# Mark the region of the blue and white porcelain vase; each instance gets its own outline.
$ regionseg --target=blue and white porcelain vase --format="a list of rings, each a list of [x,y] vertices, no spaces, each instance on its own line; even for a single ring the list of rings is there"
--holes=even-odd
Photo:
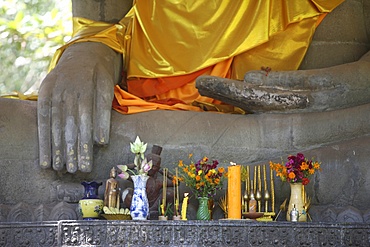
[[[145,175],[135,175],[130,177],[132,178],[134,185],[134,191],[131,204],[130,211],[131,216],[133,220],[147,220],[147,219],[149,215],[149,204],[146,192],[146,186],[149,176]]]

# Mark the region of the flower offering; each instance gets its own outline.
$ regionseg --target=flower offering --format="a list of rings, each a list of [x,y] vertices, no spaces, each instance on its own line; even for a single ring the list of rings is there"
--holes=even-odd
[[[152,159],[148,162],[146,158],[145,157],[145,152],[147,147],[147,143],[142,142],[139,137],[138,135],[134,143],[130,143],[130,148],[131,152],[135,154],[134,163],[134,170],[128,169],[130,168],[126,165],[117,165],[118,169],[119,168],[120,172],[118,176],[123,179],[128,179],[130,175],[128,171],[132,173],[132,175],[147,175],[148,171],[152,168]]]
[[[218,167],[218,161],[216,160],[210,161],[206,156],[195,163],[191,161],[190,164],[184,164],[181,159],[178,164],[179,170],[179,181],[183,181],[192,191],[196,197],[206,197],[210,198],[214,196],[218,190],[222,189],[223,185],[223,181],[226,175],[225,169],[222,167]],[[190,159],[193,155],[188,155]]]
[[[302,153],[297,153],[297,156],[292,155],[288,156],[288,160],[285,164],[281,163],[274,163],[270,161],[270,168],[275,171],[276,171],[276,175],[280,177],[282,181],[286,181],[290,183],[302,183],[302,185],[307,185],[310,181],[309,177],[317,171],[321,171],[320,163],[316,161],[312,160],[308,160]]]

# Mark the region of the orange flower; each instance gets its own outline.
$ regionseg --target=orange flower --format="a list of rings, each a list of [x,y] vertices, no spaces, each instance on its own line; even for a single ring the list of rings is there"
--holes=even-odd
[[[181,167],[185,166],[184,165],[182,160],[179,160],[178,166]]]
[[[309,167],[307,163],[306,162],[302,162],[301,166],[300,167],[301,170],[307,170]]]
[[[198,174],[196,177],[196,181],[200,181],[201,179],[201,178]]]
[[[282,175],[285,176],[287,175],[287,168],[285,167],[283,167],[281,171]]]
[[[320,168],[320,164],[317,162],[315,162],[313,166],[314,166],[314,169],[319,170]]]
[[[224,167],[219,167],[218,170],[219,173],[224,173],[225,170]]]
[[[288,176],[290,179],[294,179],[296,176],[294,172],[290,172],[288,175]]]
[[[274,166],[273,162],[271,160],[269,163],[270,168],[273,168]]]
[[[311,174],[311,175],[315,173],[315,170],[313,169],[309,169],[309,174]]]

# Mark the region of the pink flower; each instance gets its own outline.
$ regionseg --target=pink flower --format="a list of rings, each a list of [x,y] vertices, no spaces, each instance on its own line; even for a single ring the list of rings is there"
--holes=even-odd
[[[119,174],[118,173],[118,177],[120,177],[122,179],[126,180],[130,177],[129,176],[128,172],[123,172]]]
[[[146,159],[147,158],[145,158],[142,163],[142,169],[144,173],[147,173],[152,167],[152,161],[151,159],[148,163]]]

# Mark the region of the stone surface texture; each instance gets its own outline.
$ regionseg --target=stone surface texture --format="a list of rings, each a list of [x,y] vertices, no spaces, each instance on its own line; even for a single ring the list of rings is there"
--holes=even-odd
[[[72,12],[74,17],[83,17],[89,19],[98,21],[102,21],[112,23],[116,23],[128,12],[132,5],[132,0],[72,0]]]
[[[354,0],[346,0],[332,12],[327,16],[316,30],[314,36],[304,60],[299,69],[311,69],[324,68],[356,61],[370,49],[369,39],[370,33],[369,13],[362,11],[365,9],[369,9],[370,5],[368,1]]]
[[[32,223],[16,224],[0,224],[0,246],[25,246],[29,247],[38,246],[109,246],[142,247],[170,246],[174,247],[227,246],[237,247],[268,246],[290,247],[301,246],[334,246],[338,247],[357,246],[361,247],[370,245],[370,226],[366,224],[349,224],[345,225],[335,224],[320,224],[280,223],[276,222],[262,223],[250,221],[223,221],[124,221],[69,221],[47,222],[39,224]]]

